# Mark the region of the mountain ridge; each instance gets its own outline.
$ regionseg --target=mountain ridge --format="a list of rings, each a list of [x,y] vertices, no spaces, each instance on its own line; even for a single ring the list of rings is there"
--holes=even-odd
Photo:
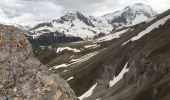
[[[56,20],[50,21],[52,22],[42,23],[37,25],[30,30],[30,31],[32,34],[30,36],[37,38],[42,34],[46,33],[57,32],[65,34],[67,36],[79,37],[84,40],[87,39],[91,39],[99,35],[100,34],[108,34],[112,32],[112,31],[120,28],[125,27],[131,26],[137,24],[146,20],[153,17],[157,14],[150,6],[142,4],[135,4],[131,6],[129,6],[120,11],[107,15],[106,15],[99,17],[90,17],[86,16],[81,13],[77,11],[75,12],[67,13],[63,16]]]

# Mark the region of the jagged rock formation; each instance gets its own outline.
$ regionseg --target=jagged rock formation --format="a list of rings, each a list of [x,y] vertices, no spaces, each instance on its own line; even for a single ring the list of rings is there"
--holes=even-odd
[[[55,74],[50,74],[47,70],[45,66],[41,64],[41,62],[34,57],[33,58],[33,54],[31,46],[26,39],[23,33],[18,29],[12,26],[8,26],[0,25],[0,100],[75,100],[77,99],[73,91],[66,82],[57,75]]]

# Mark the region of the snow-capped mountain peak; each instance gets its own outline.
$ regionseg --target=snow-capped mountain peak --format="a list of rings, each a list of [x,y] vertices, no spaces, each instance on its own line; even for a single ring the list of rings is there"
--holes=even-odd
[[[137,3],[131,6],[126,7],[128,8],[129,7],[132,11],[137,12],[143,12],[148,14],[145,16],[152,17],[154,16],[158,14],[157,13],[155,10],[154,11],[150,5],[145,5],[141,3]],[[125,7],[125,9],[126,9],[126,8]]]
[[[157,15],[157,12],[153,10],[151,6],[142,4],[143,3],[138,3],[134,4],[130,6],[125,7],[123,10],[117,11],[113,13],[107,14],[101,17],[105,19],[109,22],[109,23],[117,27],[120,26],[130,25],[134,25],[144,21],[148,19],[148,18],[152,18],[153,16]]]
[[[73,12],[69,12],[65,14],[66,15],[60,17],[59,19],[51,21],[52,22],[41,23],[37,25],[33,28],[32,27],[31,32],[36,33],[34,34],[35,36],[33,37],[40,36],[39,34],[53,32],[58,32],[63,33],[70,36],[79,37],[84,39],[91,38],[92,38],[98,34],[102,33],[106,33],[107,34],[111,32],[112,30],[112,29],[111,25],[107,23],[106,25],[102,24],[102,27],[101,26],[98,22],[95,22],[88,17],[87,17],[81,13],[77,11]],[[102,30],[103,25],[106,28]]]

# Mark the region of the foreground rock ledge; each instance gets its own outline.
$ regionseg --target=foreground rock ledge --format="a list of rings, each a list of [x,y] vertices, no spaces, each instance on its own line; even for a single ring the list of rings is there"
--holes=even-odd
[[[8,26],[0,25],[0,100],[77,100],[77,98],[74,93],[73,91],[67,83],[57,75],[53,74],[49,74],[45,66],[44,66],[34,57],[33,56],[32,49],[30,45],[27,41],[23,33],[18,29],[12,26]]]

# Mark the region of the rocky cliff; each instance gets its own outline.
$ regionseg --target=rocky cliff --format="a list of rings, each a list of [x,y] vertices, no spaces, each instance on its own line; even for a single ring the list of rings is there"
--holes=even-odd
[[[41,64],[41,62],[34,57],[33,56],[31,45],[28,43],[23,33],[18,29],[12,26],[10,26],[0,25],[0,100],[75,100],[77,99],[73,91],[67,83],[57,75],[55,74],[50,74],[47,70],[45,66]]]

